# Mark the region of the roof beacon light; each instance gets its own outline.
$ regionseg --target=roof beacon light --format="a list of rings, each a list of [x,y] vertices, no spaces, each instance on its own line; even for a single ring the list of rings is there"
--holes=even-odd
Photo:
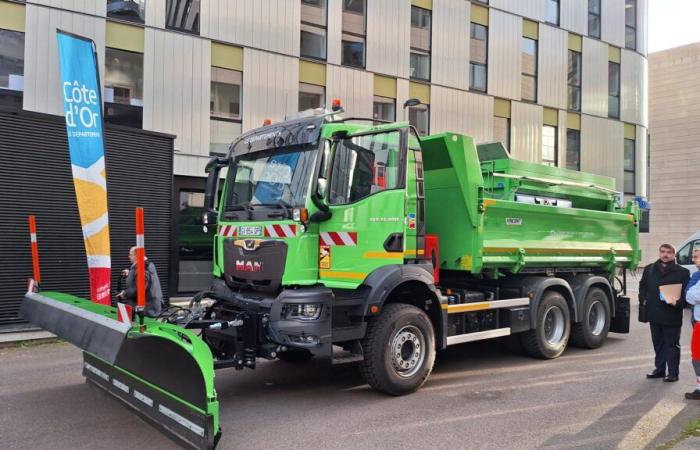
[[[267,118],[263,120],[263,126],[267,126],[272,124],[272,123],[271,119]]]
[[[332,111],[340,111],[342,108],[341,100],[337,98],[335,99],[333,99],[331,103],[332,107]]]

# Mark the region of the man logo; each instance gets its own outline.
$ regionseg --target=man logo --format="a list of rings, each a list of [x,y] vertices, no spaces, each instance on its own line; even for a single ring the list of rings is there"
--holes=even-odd
[[[243,272],[262,272],[263,266],[261,262],[254,261],[250,261],[236,260],[235,265],[236,271]]]

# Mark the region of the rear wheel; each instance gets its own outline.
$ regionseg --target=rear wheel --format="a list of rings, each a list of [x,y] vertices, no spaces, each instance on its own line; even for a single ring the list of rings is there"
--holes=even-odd
[[[522,338],[523,347],[528,354],[535,357],[547,359],[552,359],[561,355],[567,346],[570,333],[570,312],[566,301],[560,293],[553,291],[546,292],[540,302],[536,314],[535,329],[523,333]]]
[[[571,341],[574,346],[591,349],[599,348],[603,343],[608,333],[611,321],[610,305],[606,293],[600,288],[596,287],[589,289],[584,300],[583,309],[582,322],[573,324],[571,335]]]
[[[390,304],[385,306],[380,316],[369,323],[366,336],[362,343],[364,355],[360,368],[365,381],[374,389],[392,395],[401,395],[416,391],[427,379],[432,369],[435,357],[435,342],[433,326],[425,312],[414,306],[405,304]]]

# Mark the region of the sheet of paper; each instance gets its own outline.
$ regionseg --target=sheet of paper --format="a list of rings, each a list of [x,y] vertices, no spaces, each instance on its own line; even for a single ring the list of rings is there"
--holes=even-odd
[[[682,289],[682,284],[672,284],[666,285],[659,286],[660,294],[662,300],[671,305],[675,305],[680,298]]]

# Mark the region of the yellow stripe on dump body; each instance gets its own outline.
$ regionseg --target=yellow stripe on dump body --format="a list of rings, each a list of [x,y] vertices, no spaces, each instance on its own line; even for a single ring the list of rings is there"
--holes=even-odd
[[[367,274],[365,273],[338,271],[321,270],[319,272],[321,277],[326,278],[337,278],[358,279],[362,279],[366,278]]]
[[[368,251],[364,253],[364,258],[377,259],[401,259],[405,256],[403,252],[386,252],[378,251],[374,252],[372,251]]]

